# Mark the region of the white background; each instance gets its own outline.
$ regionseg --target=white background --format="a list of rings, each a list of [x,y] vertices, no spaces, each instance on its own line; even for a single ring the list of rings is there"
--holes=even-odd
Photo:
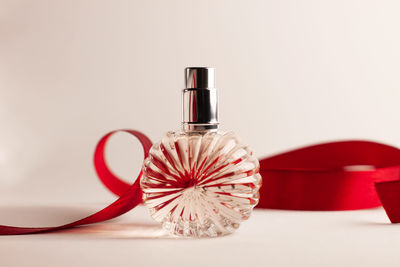
[[[329,1],[207,1],[41,1],[0,0],[0,223],[38,224],[50,221],[45,211],[65,220],[86,214],[70,207],[57,213],[53,208],[32,208],[45,217],[34,216],[29,208],[16,208],[22,205],[63,205],[91,207],[90,203],[101,203],[114,199],[97,180],[92,165],[92,155],[96,142],[108,131],[120,128],[133,128],[143,131],[155,141],[167,130],[180,129],[181,91],[183,87],[183,69],[188,66],[211,66],[216,68],[221,128],[237,132],[260,157],[317,142],[347,139],[369,139],[400,146],[399,102],[400,96],[400,1],[345,0]],[[399,263],[398,248],[399,227],[388,225],[382,209],[371,211],[344,213],[312,213],[259,211],[241,233],[219,241],[201,241],[191,244],[194,250],[222,246],[228,251],[229,246],[236,246],[232,254],[227,254],[222,263],[241,264],[247,259],[274,250],[273,265],[302,264],[321,266],[324,261],[344,265],[360,261],[360,251],[366,251],[361,261],[364,266],[377,264],[383,258],[390,264]],[[99,263],[107,264],[102,253],[94,249],[98,237],[94,234],[81,241],[79,234],[70,236],[65,234],[40,237],[0,237],[0,255],[8,266],[23,264],[20,253],[28,253],[27,266],[50,264],[44,256],[51,250],[52,257],[67,265],[82,249],[88,249],[88,257],[82,257],[82,264],[91,264],[97,255]],[[113,171],[131,181],[140,168],[142,153],[137,141],[122,133],[110,141],[108,159]],[[137,261],[143,264],[149,256],[162,248],[165,254],[187,244],[173,239],[167,247],[151,239],[146,241],[151,251],[140,249],[140,242],[118,244],[102,240],[100,249],[116,252],[119,246],[132,247],[132,254],[116,254],[120,264],[133,265]],[[57,242],[72,250],[58,257]],[[241,256],[237,247],[251,244],[251,250]],[[130,212],[131,220],[148,217]],[[175,256],[160,263],[179,263]],[[363,219],[362,215],[368,217],[367,226],[357,225]],[[293,235],[282,238],[276,233],[286,233],[293,230]],[[351,228],[342,228],[341,222],[349,222]],[[381,249],[381,255],[372,254],[376,247]],[[262,265],[257,257],[250,263]],[[317,233],[309,225],[319,225]],[[328,245],[324,250],[318,241]],[[286,239],[291,245],[283,244]]]

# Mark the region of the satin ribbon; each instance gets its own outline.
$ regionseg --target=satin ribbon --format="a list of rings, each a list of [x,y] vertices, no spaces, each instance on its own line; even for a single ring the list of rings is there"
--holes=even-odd
[[[141,171],[134,183],[130,185],[124,182],[111,172],[107,166],[105,159],[105,147],[107,142],[112,135],[118,132],[126,132],[136,137],[140,142],[143,148],[145,159],[152,145],[151,141],[147,136],[140,132],[133,130],[118,130],[109,133],[102,138],[97,145],[94,155],[94,166],[99,178],[108,189],[120,197],[117,200],[96,213],[74,222],[54,227],[48,227],[34,228],[28,227],[0,226],[0,235],[8,235],[27,234],[40,233],[64,229],[72,227],[100,222],[114,218],[128,212],[142,202],[142,194],[139,183],[142,174]]]
[[[350,210],[370,208],[383,206],[392,223],[400,223],[400,150],[394,147],[374,142],[362,141],[342,141],[310,146],[280,154],[275,156],[260,159],[260,172],[263,178],[263,185],[260,191],[260,201],[257,208],[265,208],[299,210]],[[97,212],[80,220],[54,227],[48,227],[34,228],[30,227],[0,226],[0,235],[11,235],[41,233],[100,222],[114,218],[129,211],[142,202],[142,194],[139,183],[142,173],[140,173],[133,184],[127,184],[111,172],[105,161],[105,146],[110,137],[117,132],[126,132],[136,137],[142,145],[145,159],[147,156],[152,144],[149,138],[142,133],[134,130],[125,129],[110,132],[101,139],[97,145],[94,155],[94,166],[99,178],[108,189],[119,197],[116,201]]]

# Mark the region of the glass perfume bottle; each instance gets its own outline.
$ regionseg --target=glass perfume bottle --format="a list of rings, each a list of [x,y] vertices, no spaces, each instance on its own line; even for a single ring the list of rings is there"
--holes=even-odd
[[[141,182],[144,203],[149,209],[152,217],[173,235],[199,237],[208,236],[212,237],[232,233],[242,221],[248,219],[253,208],[258,202],[261,183],[261,177],[259,173],[259,162],[248,147],[242,143],[234,133],[218,131],[217,106],[217,94],[214,84],[214,68],[185,68],[186,89],[183,90],[183,116],[182,131],[169,132],[158,142],[153,145],[148,156],[143,165],[143,175]]]

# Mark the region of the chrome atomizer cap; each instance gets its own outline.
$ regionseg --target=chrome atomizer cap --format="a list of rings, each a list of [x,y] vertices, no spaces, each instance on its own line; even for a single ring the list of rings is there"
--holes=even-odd
[[[198,130],[212,130],[218,128],[218,110],[217,91],[215,87],[215,69],[208,67],[189,67],[185,69],[185,88],[183,91],[183,120],[182,124],[185,131]]]

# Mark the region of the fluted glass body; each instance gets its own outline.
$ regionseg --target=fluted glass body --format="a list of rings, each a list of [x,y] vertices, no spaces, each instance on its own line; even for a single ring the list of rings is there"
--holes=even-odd
[[[144,204],[148,207],[153,218],[162,223],[164,228],[174,235],[199,237],[206,236],[216,236],[230,233],[237,229],[242,221],[248,219],[253,208],[258,202],[261,183],[261,177],[259,173],[259,163],[247,146],[241,143],[237,136],[231,132],[211,131],[183,132],[169,132],[151,148],[149,157],[145,161],[143,165],[143,174],[141,185],[143,192]]]

